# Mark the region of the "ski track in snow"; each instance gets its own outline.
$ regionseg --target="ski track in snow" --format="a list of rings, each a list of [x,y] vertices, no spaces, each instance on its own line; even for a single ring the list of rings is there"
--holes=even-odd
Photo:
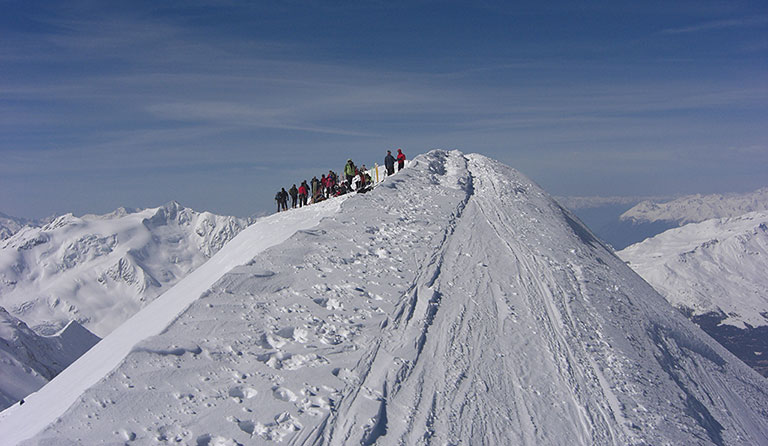
[[[768,444],[768,384],[697,330],[534,184],[515,171],[481,156],[437,151],[421,157],[366,195],[351,197],[315,227],[299,230],[290,239],[231,270],[201,295],[187,295],[188,307],[168,328],[132,347],[120,366],[79,396],[76,404],[28,444],[98,443],[224,445],[282,442],[290,445],[627,444]],[[225,250],[254,234],[250,228],[216,255],[231,261]],[[8,430],[9,420],[0,419],[0,437]]]

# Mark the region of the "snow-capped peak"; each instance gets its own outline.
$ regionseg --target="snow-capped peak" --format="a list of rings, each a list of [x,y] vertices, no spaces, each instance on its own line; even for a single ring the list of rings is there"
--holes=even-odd
[[[4,242],[0,251],[0,304],[42,334],[52,335],[73,319],[103,337],[154,298],[209,258],[248,224],[246,220],[197,212],[172,202],[160,207],[138,211],[120,209],[107,215],[87,215],[80,217],[69,214],[59,216],[40,227],[26,227]]]
[[[0,212],[0,242],[10,237],[21,229],[21,228],[30,223],[30,221],[22,218],[18,218],[10,216]]]

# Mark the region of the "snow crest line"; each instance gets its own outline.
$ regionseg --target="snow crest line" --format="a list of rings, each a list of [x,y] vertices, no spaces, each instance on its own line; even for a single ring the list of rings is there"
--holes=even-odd
[[[347,196],[306,207],[265,217],[244,230],[208,261],[115,330],[40,390],[26,398],[24,405],[15,405],[0,413],[0,436],[5,444],[16,444],[35,435],[64,413],[84,391],[109,374],[139,342],[160,333],[182,314],[196,300],[225,274],[233,268],[246,263],[261,252],[286,240],[298,231],[314,227],[325,217],[335,214]],[[56,395],[52,399],[45,395]]]

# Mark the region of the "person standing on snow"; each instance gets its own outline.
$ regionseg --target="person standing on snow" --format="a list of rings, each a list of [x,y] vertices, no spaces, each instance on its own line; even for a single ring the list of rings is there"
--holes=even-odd
[[[284,211],[288,211],[288,192],[285,191],[285,187],[280,190],[280,206],[282,206]]]
[[[348,188],[352,189],[351,188],[353,179],[355,176],[356,172],[356,168],[354,164],[351,159],[348,159],[347,163],[344,168],[344,173],[346,177],[347,181]]]
[[[393,175],[395,171],[394,170],[395,159],[392,155],[390,150],[387,150],[387,154],[384,160],[387,175]]]
[[[297,204],[298,190],[295,184],[293,184],[289,191],[288,191],[291,198],[292,206],[292,208],[296,208]]]
[[[323,195],[323,199],[327,197],[326,192],[328,185],[328,176],[327,178],[325,174],[322,174],[320,181],[320,188],[321,194]]]
[[[310,183],[311,187],[311,191],[312,203],[316,202],[315,198],[318,194],[320,187],[320,181],[315,177],[317,176],[313,177]]]
[[[280,212],[281,208],[281,203],[282,195],[280,191],[278,191],[275,196],[275,200],[277,203],[277,212]]]
[[[329,173],[326,177],[326,198],[330,197],[333,193],[333,189],[335,188],[336,183],[335,174],[331,171],[329,169]]]
[[[405,155],[400,148],[397,149],[398,153],[397,157],[398,167],[398,172],[404,168],[404,164],[406,159]]]
[[[358,191],[361,190],[365,189],[367,185],[365,165],[363,165],[358,174]]]
[[[278,212],[287,210],[287,204],[288,194],[284,188],[282,188],[276,195],[276,199],[278,206]]]
[[[303,207],[302,206],[307,204],[308,187],[306,183],[306,180],[304,180],[298,189],[299,203],[299,207]]]

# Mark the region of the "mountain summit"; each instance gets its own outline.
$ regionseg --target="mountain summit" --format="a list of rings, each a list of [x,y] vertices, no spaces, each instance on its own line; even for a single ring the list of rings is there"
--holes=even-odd
[[[768,383],[682,316],[588,231],[577,219],[523,175],[484,156],[432,150],[367,194],[350,196],[264,218],[239,234],[209,261],[122,325],[21,406],[16,405],[0,414],[0,439],[27,444],[97,443],[231,445],[283,441],[293,445],[599,444],[768,444]]]

